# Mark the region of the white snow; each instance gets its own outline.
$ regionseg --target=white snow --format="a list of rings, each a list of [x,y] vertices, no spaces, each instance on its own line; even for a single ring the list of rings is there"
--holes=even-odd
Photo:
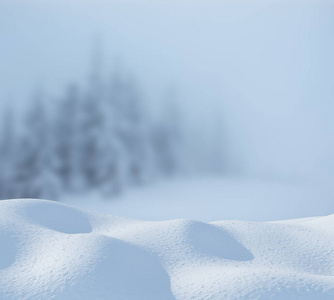
[[[275,222],[223,221],[208,223],[182,219],[155,222],[149,221],[142,221],[89,212],[51,201],[23,199],[0,201],[0,299],[202,299],[334,299],[334,216],[321,217]]]
[[[155,221],[183,218],[199,220],[205,222],[225,219],[232,219],[258,221],[268,221],[309,217],[327,215],[334,212],[334,204],[333,200],[334,188],[332,183],[321,182],[301,181],[255,178],[240,178],[201,177],[197,178],[175,179],[125,191],[119,198],[104,198],[99,192],[75,196],[69,195],[62,198],[61,202],[89,210],[132,218]]]

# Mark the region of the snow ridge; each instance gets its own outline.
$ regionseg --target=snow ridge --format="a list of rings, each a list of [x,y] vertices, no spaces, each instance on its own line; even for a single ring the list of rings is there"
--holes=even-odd
[[[156,222],[134,220],[108,215],[91,213],[51,201],[23,199],[0,201],[0,299],[202,299],[334,299],[334,216],[264,223],[241,221],[223,221],[208,223],[182,219]]]

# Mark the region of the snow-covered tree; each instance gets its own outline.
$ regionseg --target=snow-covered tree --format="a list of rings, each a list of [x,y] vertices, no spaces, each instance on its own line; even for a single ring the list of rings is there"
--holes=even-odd
[[[105,116],[103,110],[103,103],[105,95],[105,84],[102,75],[102,69],[101,55],[98,47],[94,53],[93,67],[88,80],[88,87],[82,99],[80,125],[81,126],[80,130],[83,137],[81,145],[81,163],[82,169],[81,171],[84,177],[87,187],[98,187],[103,181],[104,153],[104,137],[103,135],[105,123]]]
[[[13,165],[13,161],[15,157],[15,136],[14,121],[14,117],[12,109],[8,106],[3,112],[1,128],[0,153],[0,198],[3,199],[11,198],[13,189],[12,185]]]
[[[118,72],[114,72],[112,79],[106,90],[106,94],[102,102],[102,108],[104,120],[104,125],[101,134],[104,138],[102,146],[104,161],[103,166],[101,171],[103,180],[103,184],[101,188],[106,195],[110,195],[119,194],[124,188],[126,183],[125,176],[126,157],[124,148],[119,135],[119,126],[122,121],[120,110],[122,95],[122,90],[121,83]]]
[[[148,132],[149,118],[147,113],[138,87],[133,79],[122,80],[124,81],[119,83],[118,102],[117,112],[119,116],[117,124],[117,135],[123,148],[126,159],[125,168],[125,172],[126,181],[129,185],[146,183],[149,178],[151,165],[149,149],[150,145]]]
[[[54,148],[54,157],[55,163],[54,168],[62,183],[63,188],[68,191],[76,191],[82,189],[82,176],[80,168],[80,158],[82,138],[82,132],[80,132],[80,97],[78,88],[75,84],[71,84],[68,88],[64,99],[58,102],[57,110],[54,122],[54,134],[52,143]]]
[[[31,110],[27,113],[25,123],[25,131],[19,142],[16,160],[15,163],[15,174],[13,178],[15,189],[15,197],[34,198],[45,198],[56,199],[60,191],[59,181],[56,175],[54,174],[52,166],[53,160],[52,151],[50,147],[50,129],[46,112],[43,103],[43,96],[40,90],[36,94]]]

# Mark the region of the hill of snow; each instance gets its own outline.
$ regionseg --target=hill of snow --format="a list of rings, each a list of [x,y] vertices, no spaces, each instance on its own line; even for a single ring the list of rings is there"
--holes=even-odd
[[[0,299],[207,299],[334,299],[334,216],[265,223],[242,221],[223,221],[208,223],[182,219],[156,222],[134,220],[103,214],[91,213],[55,202],[49,201],[24,199],[0,201]]]

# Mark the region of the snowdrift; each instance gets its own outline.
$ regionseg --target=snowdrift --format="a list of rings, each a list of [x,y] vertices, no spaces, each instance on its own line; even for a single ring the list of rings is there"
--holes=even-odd
[[[208,223],[186,220],[175,220],[156,222],[134,220],[108,215],[91,213],[73,208],[56,202],[24,199],[0,201],[0,299],[7,299],[209,299],[334,299],[334,216],[264,223],[241,221],[223,221]]]

